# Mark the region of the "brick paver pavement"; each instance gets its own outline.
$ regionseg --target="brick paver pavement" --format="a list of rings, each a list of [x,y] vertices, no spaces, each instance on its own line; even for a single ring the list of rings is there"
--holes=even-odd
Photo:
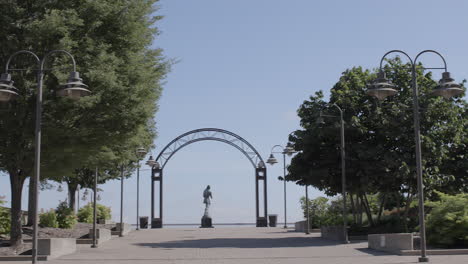
[[[289,231],[279,228],[224,228],[202,229],[183,229],[168,228],[160,229],[134,231],[124,238],[117,238],[100,245],[98,249],[92,249],[88,246],[80,246],[77,253],[49,261],[50,264],[108,264],[112,263],[121,264],[243,264],[316,264],[378,264],[417,263],[417,256],[400,256],[385,254],[367,249],[367,242],[352,243],[344,245],[322,239],[316,234],[307,235]],[[468,255],[458,255],[456,256],[430,256],[431,263],[468,264]]]

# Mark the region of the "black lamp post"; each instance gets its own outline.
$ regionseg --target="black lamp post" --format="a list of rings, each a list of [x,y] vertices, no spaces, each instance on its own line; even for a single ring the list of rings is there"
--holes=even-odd
[[[61,89],[57,90],[56,94],[60,96],[69,97],[76,100],[91,93],[83,82],[76,70],[76,63],[74,58],[69,52],[62,50],[53,50],[49,52],[41,59],[34,53],[30,51],[22,50],[11,55],[7,61],[5,68],[5,73],[2,74],[0,80],[0,102],[8,102],[15,99],[19,96],[19,91],[13,86],[13,82],[9,73],[9,66],[12,59],[21,54],[26,54],[32,56],[38,64],[37,75],[37,88],[36,109],[35,132],[35,151],[34,170],[33,175],[34,179],[33,188],[34,197],[33,232],[32,263],[37,263],[38,235],[38,188],[40,180],[40,165],[41,143],[41,126],[43,94],[43,80],[45,72],[51,69],[45,69],[45,63],[52,54],[61,53],[66,55],[71,59],[73,67],[73,71],[70,73],[68,81],[63,85]]]
[[[333,103],[328,105],[333,106],[339,110],[340,114],[339,119],[340,117],[340,147],[341,155],[340,153],[341,159],[341,177],[342,185],[343,207],[342,205],[343,213],[343,243],[349,243],[347,229],[347,208],[346,185],[346,179],[345,156],[345,135],[344,124],[343,111],[338,105]],[[337,117],[330,115],[324,115],[320,111],[320,115],[316,122],[323,125],[324,121],[323,117]]]
[[[435,50],[424,50],[417,55],[413,61],[407,53],[400,50],[393,50],[388,52],[381,58],[380,65],[380,70],[377,78],[369,87],[366,93],[380,100],[382,100],[389,96],[395,95],[398,91],[394,89],[396,87],[390,81],[386,79],[383,69],[383,63],[386,56],[392,53],[398,53],[402,54],[408,58],[411,64],[413,99],[413,116],[415,139],[416,165],[419,202],[419,218],[421,245],[421,257],[419,258],[419,262],[428,262],[429,260],[426,253],[426,233],[424,211],[424,191],[422,169],[421,140],[420,137],[420,125],[418,92],[418,88],[416,72],[417,64],[419,56],[425,53],[432,53],[438,55],[443,61],[443,67],[433,68],[429,68],[419,67],[424,70],[429,69],[440,69],[444,71],[438,85],[432,94],[443,97],[447,99],[453,96],[460,95],[463,91],[460,85],[451,78],[449,72],[447,72],[447,65],[443,56]]]
[[[283,181],[284,199],[284,228],[287,228],[287,217],[286,188],[286,178],[285,180],[286,172],[286,155],[290,156],[294,154],[295,152],[291,144],[292,143],[288,143],[285,148],[280,145],[276,145],[272,147],[270,155],[266,162],[271,165],[278,163],[277,159],[275,158],[273,154],[276,153],[283,154],[283,177],[280,179]],[[281,151],[274,151],[274,149],[278,147],[279,147],[283,150]]]
[[[125,166],[121,165],[121,193],[120,210],[120,224],[119,233],[119,237],[123,237],[123,231],[124,227],[123,220],[123,206],[124,182],[124,167]]]
[[[93,189],[94,187],[93,206],[93,243],[91,247],[92,248],[97,248],[97,233],[96,229],[97,217],[97,191],[98,173],[98,167],[96,167],[95,171],[94,184]]]
[[[308,190],[308,186],[306,183],[305,187],[305,191],[306,205],[306,215],[307,215],[306,219],[305,234],[310,234],[310,222],[309,205]]]

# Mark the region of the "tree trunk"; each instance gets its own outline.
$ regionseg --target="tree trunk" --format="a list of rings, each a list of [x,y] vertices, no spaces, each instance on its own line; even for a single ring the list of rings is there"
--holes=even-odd
[[[393,195],[395,196],[397,209],[398,223],[399,228],[401,228],[401,209],[400,198],[400,194],[401,193],[397,192]]]
[[[23,183],[24,185],[24,178],[20,176],[18,172],[9,172],[10,177],[11,197],[11,222],[10,239],[11,247],[15,248],[21,245],[23,241],[22,240],[22,220],[21,222],[22,215],[21,206]]]
[[[375,225],[373,220],[372,217],[372,212],[371,212],[368,200],[366,195],[365,193],[361,196],[365,199],[362,199],[364,206],[365,211],[368,218],[368,223],[372,226],[374,226]]]
[[[358,211],[358,221],[359,225],[363,226],[362,225],[362,201],[359,196],[359,194],[357,194],[356,197],[356,204]]]
[[[349,194],[350,198],[350,202],[352,210],[353,216],[354,225],[355,224],[357,224],[357,216],[356,207],[354,203],[353,195],[351,193]]]
[[[31,226],[33,225],[34,211],[34,198],[35,200],[34,193],[35,177],[29,177],[28,196],[28,215],[27,226]]]
[[[385,205],[387,198],[387,193],[384,193],[382,199],[379,210],[378,215],[377,221],[380,222],[383,211],[383,209]]]
[[[408,215],[410,207],[410,206],[413,196],[411,193],[411,189],[408,193],[407,199],[406,200],[406,204],[403,218],[404,228],[406,233],[409,232],[408,225]]]
[[[68,202],[69,208],[73,209],[74,212],[76,209],[76,194],[77,186],[76,184],[72,184],[68,182],[67,181],[68,191]]]

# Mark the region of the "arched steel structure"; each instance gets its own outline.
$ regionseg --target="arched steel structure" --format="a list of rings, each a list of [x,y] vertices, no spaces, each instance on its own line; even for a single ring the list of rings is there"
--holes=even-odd
[[[262,158],[258,152],[248,141],[236,134],[226,130],[215,128],[203,128],[193,130],[185,133],[177,137],[165,146],[158,155],[156,159],[158,165],[152,168],[151,214],[152,224],[152,228],[161,228],[163,221],[163,170],[173,155],[183,148],[193,143],[204,141],[218,141],[233,146],[246,156],[255,169],[256,211],[256,223],[257,227],[267,227],[267,176],[265,164]],[[160,190],[159,195],[159,217],[155,219],[154,204],[154,198],[155,190],[154,183],[159,181]],[[263,181],[263,198],[264,202],[263,211],[263,216],[260,216],[259,185],[259,181]]]

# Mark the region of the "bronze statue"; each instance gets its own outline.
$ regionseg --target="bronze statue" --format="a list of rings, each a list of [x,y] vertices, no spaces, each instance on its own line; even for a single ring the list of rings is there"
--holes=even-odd
[[[208,185],[204,191],[203,194],[203,198],[204,198],[203,202],[205,205],[205,210],[204,217],[209,217],[209,208],[211,204],[212,194],[212,192],[210,190],[210,186]]]

